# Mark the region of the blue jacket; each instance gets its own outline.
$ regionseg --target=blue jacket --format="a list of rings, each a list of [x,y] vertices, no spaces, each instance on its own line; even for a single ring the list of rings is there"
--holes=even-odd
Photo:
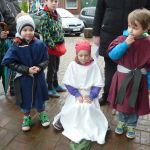
[[[2,65],[6,65],[10,68],[10,65],[14,63],[14,67],[17,74],[15,78],[15,83],[19,83],[19,88],[17,89],[15,85],[15,91],[17,94],[20,89],[20,93],[17,95],[21,95],[22,96],[17,96],[17,103],[22,109],[26,109],[29,110],[33,107],[39,109],[43,107],[42,104],[43,106],[44,101],[48,100],[48,91],[45,79],[44,68],[40,67],[42,63],[48,60],[47,48],[43,42],[39,40],[34,40],[32,44],[21,46],[20,47],[14,44],[9,48],[4,57],[2,61]],[[29,67],[33,67],[31,66],[37,66],[42,69],[41,70],[40,72],[31,76],[28,71]],[[18,69],[22,67],[23,69]]]

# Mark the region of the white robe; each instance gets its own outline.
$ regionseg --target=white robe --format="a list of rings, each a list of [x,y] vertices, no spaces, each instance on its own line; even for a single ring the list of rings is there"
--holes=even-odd
[[[69,94],[63,107],[62,108],[61,112],[54,118],[53,125],[60,117],[60,121],[64,129],[65,130],[61,133],[72,141],[78,143],[83,139],[93,141],[95,141],[100,144],[104,144],[105,142],[105,138],[108,127],[108,122],[106,118],[100,108],[99,101],[98,103],[98,98],[95,98],[91,104],[85,103],[81,103],[77,102],[74,96],[70,94]],[[74,61],[69,64],[69,65],[65,74],[63,81],[64,84],[72,86],[78,89],[82,95],[89,95],[90,90],[92,86],[103,87],[104,84],[103,81],[99,66],[96,62],[94,62],[87,66],[83,66],[78,64]]]

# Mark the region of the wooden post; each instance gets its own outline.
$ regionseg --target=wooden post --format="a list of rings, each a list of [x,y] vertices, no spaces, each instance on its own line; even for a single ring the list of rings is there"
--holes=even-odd
[[[93,36],[92,32],[93,34],[93,28],[84,28],[84,37],[87,38],[92,38]]]

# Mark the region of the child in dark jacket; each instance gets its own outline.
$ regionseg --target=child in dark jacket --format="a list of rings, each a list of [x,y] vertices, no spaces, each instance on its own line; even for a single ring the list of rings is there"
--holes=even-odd
[[[57,92],[61,92],[66,91],[63,87],[58,84],[57,74],[59,67],[60,60],[60,56],[64,54],[66,50],[64,43],[64,35],[60,18],[57,13],[56,9],[58,5],[58,0],[45,0],[45,6],[43,11],[41,11],[41,18],[40,31],[44,41],[48,47],[49,61],[47,75],[48,92],[49,96],[54,97],[60,97],[60,94]]]
[[[31,17],[27,14],[22,14],[24,15],[17,14],[20,16],[17,20],[17,31],[15,40],[13,44],[6,53],[2,61],[2,65],[6,65],[7,66],[16,72],[15,80],[14,80],[16,96],[16,102],[21,108],[24,114],[22,126],[22,131],[26,131],[30,130],[32,122],[31,120],[30,113],[31,108],[36,108],[39,113],[39,118],[43,127],[49,126],[50,123],[47,115],[45,112],[45,107],[44,102],[49,99],[48,98],[48,91],[45,79],[44,70],[47,67],[48,61],[47,47],[44,44],[44,43],[34,37],[35,24]]]

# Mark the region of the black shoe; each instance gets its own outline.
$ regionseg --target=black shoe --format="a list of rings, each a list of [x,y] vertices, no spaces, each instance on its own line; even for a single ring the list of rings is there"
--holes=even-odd
[[[110,135],[111,131],[111,127],[109,125],[106,133],[106,137],[108,137]]]
[[[111,127],[109,125],[107,131],[108,132],[112,131],[111,130]]]
[[[99,99],[100,106],[102,106],[108,104],[108,101],[102,97]]]
[[[15,96],[15,93],[10,91],[10,96]]]
[[[54,128],[59,131],[63,130],[63,127],[60,121],[60,119],[58,119],[53,125]]]

